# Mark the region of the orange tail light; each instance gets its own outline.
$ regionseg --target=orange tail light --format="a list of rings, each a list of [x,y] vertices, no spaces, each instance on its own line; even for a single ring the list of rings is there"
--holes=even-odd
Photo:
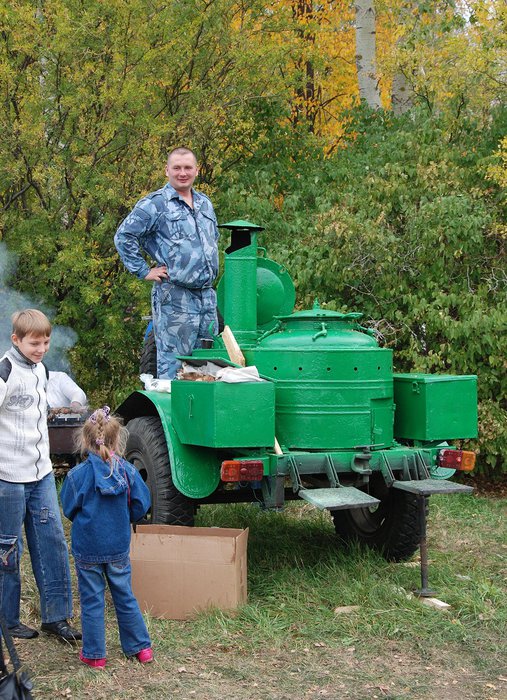
[[[438,466],[463,471],[471,471],[474,469],[475,465],[476,456],[474,452],[469,451],[446,449],[444,449],[439,452],[438,459]]]
[[[260,481],[263,478],[264,470],[263,462],[260,460],[228,460],[221,463],[221,480],[225,482]]]

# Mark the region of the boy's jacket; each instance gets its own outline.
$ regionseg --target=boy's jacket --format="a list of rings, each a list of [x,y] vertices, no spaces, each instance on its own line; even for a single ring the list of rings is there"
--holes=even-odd
[[[39,481],[52,471],[49,448],[46,393],[47,377],[46,369],[42,362],[34,363],[23,355],[14,345],[0,359],[0,480],[18,483],[26,483]]]

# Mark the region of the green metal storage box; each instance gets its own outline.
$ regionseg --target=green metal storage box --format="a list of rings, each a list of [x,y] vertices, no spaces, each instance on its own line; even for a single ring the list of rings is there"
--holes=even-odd
[[[172,421],[181,443],[216,448],[273,447],[275,434],[275,384],[267,381],[261,382],[227,383],[218,381],[212,382],[200,382],[184,380],[172,381],[171,391],[172,397]]]
[[[438,375],[415,373],[413,374],[394,374],[394,400],[395,404],[394,437],[398,438],[429,441],[465,438],[473,438],[477,436],[477,377],[473,375]]]

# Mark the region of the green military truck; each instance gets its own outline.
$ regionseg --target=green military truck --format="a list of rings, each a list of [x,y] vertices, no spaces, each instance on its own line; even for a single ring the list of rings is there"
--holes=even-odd
[[[255,366],[264,381],[239,382],[173,380],[170,393],[137,390],[117,409],[129,425],[128,457],[149,485],[152,495],[151,522],[192,525],[197,507],[208,503],[259,502],[267,509],[282,509],[287,500],[301,499],[318,508],[328,510],[341,541],[356,540],[382,552],[390,560],[405,560],[421,547],[423,579],[422,593],[428,593],[426,574],[426,518],[428,499],[432,494],[469,492],[473,489],[447,480],[458,470],[472,470],[476,455],[449,445],[449,441],[477,437],[477,389],[475,376],[393,373],[392,350],[379,346],[374,330],[361,326],[361,313],[339,313],[319,308],[294,312],[295,288],[288,271],[266,256],[266,250],[258,246],[257,235],[262,228],[242,220],[223,225],[230,231],[230,244],[225,253],[224,272],[217,289],[219,309],[248,366]],[[233,365],[225,332],[187,358],[189,365]]]

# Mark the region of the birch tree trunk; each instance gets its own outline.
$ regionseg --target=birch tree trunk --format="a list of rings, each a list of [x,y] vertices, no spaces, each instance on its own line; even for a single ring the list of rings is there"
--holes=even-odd
[[[393,75],[391,91],[391,98],[392,110],[394,114],[398,115],[402,114],[412,108],[414,101],[414,95],[413,86],[410,81],[410,72],[407,76],[406,70],[411,70],[403,65],[407,63],[402,57],[405,49],[406,34],[405,33],[396,41],[395,50],[397,57],[398,69]],[[398,20],[404,28],[411,26],[415,13],[417,13],[417,0],[412,0],[409,2],[405,1],[400,7],[398,13]]]
[[[404,73],[400,70],[394,75],[392,83],[391,98],[392,110],[395,115],[400,115],[411,109],[413,105],[413,91],[412,87],[408,82]]]
[[[360,96],[371,108],[376,109],[380,108],[381,104],[376,68],[376,35],[374,0],[355,0],[356,50],[356,64]]]

